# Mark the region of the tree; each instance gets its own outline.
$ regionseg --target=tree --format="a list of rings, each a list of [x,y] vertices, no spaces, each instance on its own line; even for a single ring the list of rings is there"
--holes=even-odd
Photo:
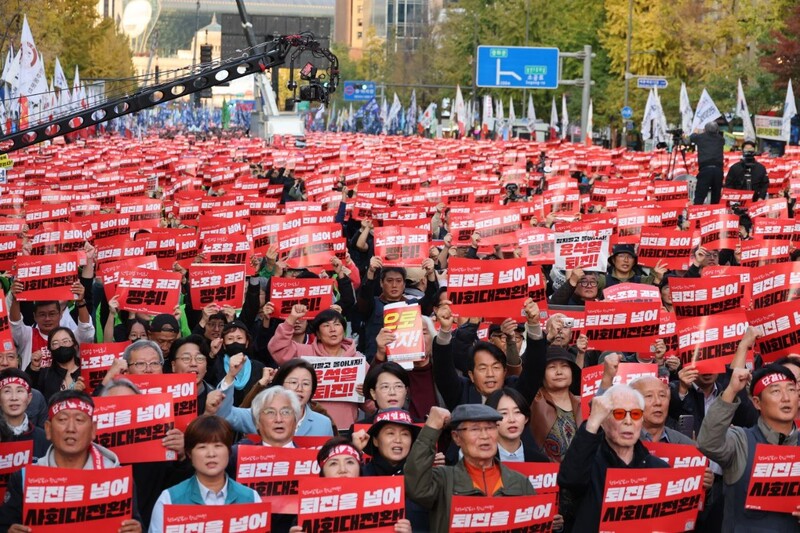
[[[786,18],[787,21],[784,28],[772,31],[771,36],[775,41],[765,48],[765,54],[761,59],[761,65],[776,76],[776,85],[784,85],[790,79],[800,79],[800,4],[797,4]]]

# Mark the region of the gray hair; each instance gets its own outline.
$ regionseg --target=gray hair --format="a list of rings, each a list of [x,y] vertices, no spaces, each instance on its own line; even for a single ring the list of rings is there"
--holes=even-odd
[[[298,397],[295,392],[278,385],[267,388],[260,392],[253,400],[251,406],[251,413],[255,426],[259,427],[259,416],[265,405],[273,401],[276,397],[281,396],[285,397],[289,402],[295,414],[295,419],[299,422],[302,417],[302,408]]]
[[[119,387],[125,387],[131,390],[135,394],[142,394],[142,391],[130,380],[126,378],[117,376],[107,386],[102,388],[99,395],[100,397],[107,396],[112,389]]]
[[[643,386],[652,381],[657,382],[664,386],[666,388],[670,387],[661,379],[653,375],[645,375],[637,378],[630,382],[629,386],[638,392],[639,392],[638,387]]]
[[[608,397],[613,404],[616,397],[625,396],[633,397],[637,402],[640,409],[645,409],[645,402],[644,398],[640,392],[629,385],[620,383],[621,384],[614,385],[605,391],[604,396]]]
[[[122,355],[126,362],[130,364],[131,354],[134,352],[147,348],[152,348],[158,355],[161,365],[164,365],[164,358],[162,350],[156,342],[146,339],[139,339],[126,347]]]

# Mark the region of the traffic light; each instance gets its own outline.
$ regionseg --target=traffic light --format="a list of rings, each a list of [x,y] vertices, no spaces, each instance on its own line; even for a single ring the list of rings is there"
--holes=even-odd
[[[200,46],[200,60],[201,64],[206,65],[210,64],[212,61],[212,45],[204,44]],[[212,90],[210,87],[200,91],[200,98],[212,98]]]

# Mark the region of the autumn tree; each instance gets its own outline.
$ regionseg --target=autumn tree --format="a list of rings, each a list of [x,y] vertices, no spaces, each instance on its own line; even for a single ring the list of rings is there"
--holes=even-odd
[[[788,79],[800,80],[800,4],[796,4],[786,19],[785,27],[778,30],[773,30],[770,35],[775,41],[765,47],[765,53],[761,60],[761,65],[767,70],[775,75],[779,84],[784,85]]]

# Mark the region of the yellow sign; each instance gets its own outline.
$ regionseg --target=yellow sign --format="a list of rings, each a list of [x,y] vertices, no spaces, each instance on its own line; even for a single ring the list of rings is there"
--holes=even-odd
[[[0,154],[0,168],[4,169],[8,169],[13,168],[14,162],[9,158],[7,154]]]

